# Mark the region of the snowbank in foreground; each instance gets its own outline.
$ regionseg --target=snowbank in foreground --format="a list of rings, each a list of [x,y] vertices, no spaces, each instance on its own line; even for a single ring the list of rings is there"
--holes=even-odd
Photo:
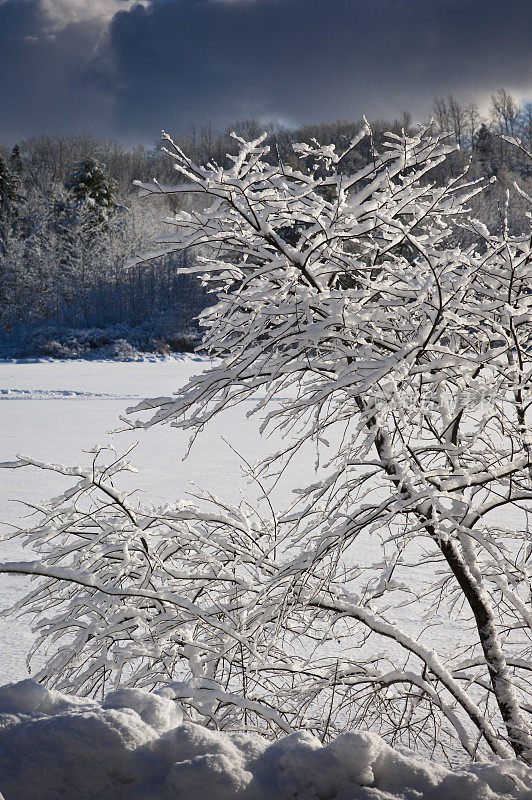
[[[326,747],[308,733],[297,733],[273,743],[252,734],[221,734],[183,721],[179,707],[167,697],[138,690],[121,690],[108,695],[103,703],[50,691],[31,680],[0,687],[0,788],[6,800],[82,800],[169,800],[175,798],[199,800],[354,800],[390,800],[397,797],[412,800],[488,800],[496,798],[532,799],[532,770],[516,762],[475,765],[452,772],[442,767],[389,748],[378,736],[367,733],[345,733]]]

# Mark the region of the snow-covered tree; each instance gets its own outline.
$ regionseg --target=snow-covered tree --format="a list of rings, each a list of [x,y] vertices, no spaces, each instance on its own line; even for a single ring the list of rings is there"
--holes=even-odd
[[[118,205],[114,196],[114,185],[102,168],[95,159],[89,158],[78,163],[70,178],[66,181],[65,186],[73,196],[77,207],[83,207],[91,209],[98,223],[105,223]]]
[[[19,182],[16,174],[9,169],[4,159],[0,156],[0,255],[4,254],[7,246],[6,242],[11,230],[16,213],[17,205],[21,203],[22,199],[19,189]]]
[[[166,687],[209,724],[221,728],[310,729],[325,737],[347,727],[370,726],[394,740],[434,748],[458,741],[472,758],[486,752],[532,760],[530,689],[532,625],[528,512],[532,498],[530,415],[532,243],[530,234],[494,236],[467,213],[468,201],[483,188],[463,175],[440,187],[431,183],[431,173],[456,146],[425,127],[414,135],[389,135],[385,147],[354,175],[343,174],[342,163],[358,145],[372,144],[368,126],[342,151],[315,143],[294,145],[304,167],[268,163],[264,136],[250,142],[237,137],[239,152],[229,169],[194,164],[168,136],[167,149],[181,180],[175,186],[141,185],[143,194],[197,194],[211,201],[204,211],[180,211],[167,221],[171,229],[147,258],[198,247],[205,252],[197,269],[218,294],[218,304],[203,312],[204,349],[214,357],[212,366],[171,397],[145,400],[134,409],[140,428],[165,423],[191,431],[193,439],[219,412],[238,403],[264,417],[262,429],[282,432],[285,446],[248,469],[263,499],[237,508],[210,496],[153,510],[118,488],[128,461],[95,449],[89,468],[45,465],[25,456],[5,467],[37,466],[71,476],[76,483],[62,496],[41,506],[42,521],[22,534],[39,556],[35,562],[0,565],[0,571],[45,576],[15,610],[37,614],[38,647],[53,644],[49,660],[37,679],[93,694],[109,683]],[[300,451],[316,458],[316,482],[297,487],[286,509],[274,509],[270,490],[286,464]],[[456,246],[456,226],[465,226],[476,241],[469,247]]]
[[[13,148],[10,155],[9,161],[9,165],[11,172],[19,178],[22,174],[23,170],[23,164],[19,145],[17,143]]]
[[[495,149],[494,138],[487,126],[483,123],[480,127],[473,141],[473,152],[481,166],[483,174],[487,176],[494,174],[496,157]]]

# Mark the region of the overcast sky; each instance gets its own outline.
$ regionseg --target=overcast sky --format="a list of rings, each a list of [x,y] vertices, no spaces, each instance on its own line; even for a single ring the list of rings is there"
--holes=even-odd
[[[318,121],[396,116],[408,108],[418,120],[428,115],[435,95],[452,93],[460,99],[486,107],[490,94],[503,85],[521,102],[532,100],[532,0],[141,0],[0,0],[0,141],[8,144],[32,135],[86,131],[131,142],[154,142],[161,128],[176,133],[185,133],[190,123],[212,121],[217,127],[248,117],[291,124]]]

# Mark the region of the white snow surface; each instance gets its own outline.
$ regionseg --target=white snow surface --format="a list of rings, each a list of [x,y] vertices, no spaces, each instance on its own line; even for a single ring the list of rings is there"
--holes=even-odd
[[[0,687],[0,786],[5,800],[168,800],[326,800],[493,800],[505,798],[532,799],[532,769],[516,761],[474,765],[451,770],[432,762],[422,761],[410,752],[394,750],[374,733],[345,732],[326,746],[308,732],[296,733],[273,742],[254,734],[216,732],[182,720],[181,710],[171,698],[137,689],[112,692],[101,702],[50,691],[30,679]]]

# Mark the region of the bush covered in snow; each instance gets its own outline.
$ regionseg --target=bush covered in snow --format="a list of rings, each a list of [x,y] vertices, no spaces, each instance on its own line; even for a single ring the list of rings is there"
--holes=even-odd
[[[407,751],[394,750],[375,734],[351,732],[340,735],[326,746],[308,732],[295,733],[273,743],[253,733],[220,733],[186,721],[168,692],[152,693],[136,689],[113,691],[101,702],[51,691],[31,680],[0,687],[0,786],[6,800],[220,800],[421,800],[532,800],[532,769],[516,761],[505,761],[498,765],[477,764],[452,770],[419,759]]]
[[[162,315],[135,326],[120,324],[102,327],[74,328],[46,325],[24,332],[17,331],[12,335],[7,335],[0,338],[0,357],[6,358],[107,359],[126,361],[140,359],[145,353],[154,353],[162,355],[173,352],[192,352],[199,342],[199,331],[194,323],[173,324],[172,320]]]

